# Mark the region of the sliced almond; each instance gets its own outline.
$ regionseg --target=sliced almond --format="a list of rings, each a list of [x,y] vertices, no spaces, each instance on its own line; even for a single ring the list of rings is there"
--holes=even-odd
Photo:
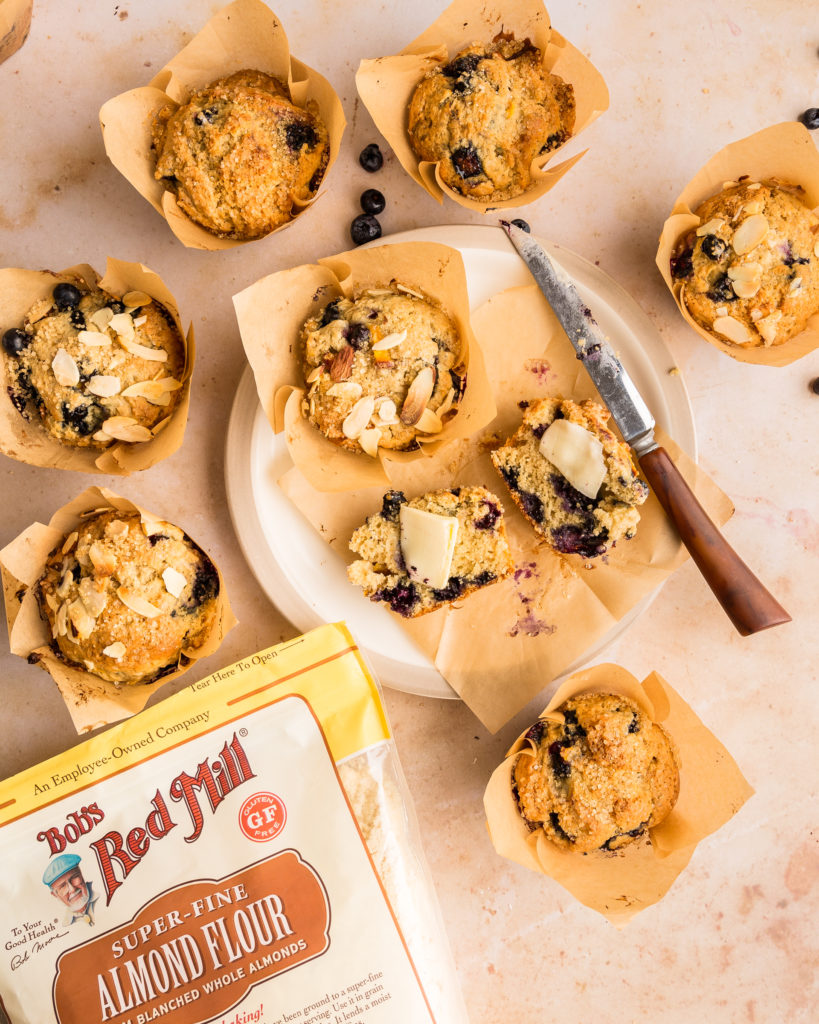
[[[773,344],[776,339],[778,328],[782,315],[780,311],[777,311],[764,318],[757,321],[755,326],[766,345]]]
[[[179,598],[187,584],[185,576],[172,567],[168,567],[162,571],[162,577],[167,591],[175,598]]]
[[[145,360],[163,362],[167,360],[168,356],[167,351],[142,345],[126,337],[120,335],[118,339],[120,343],[128,352]]]
[[[352,372],[352,368],[355,355],[355,351],[351,345],[347,344],[338,351],[333,358],[329,368],[330,377],[335,382],[343,381],[349,378]]]
[[[80,598],[89,615],[95,619],[101,615],[107,603],[107,595],[103,585],[102,590],[91,577],[84,577],[80,582],[78,587]]]
[[[815,256],[819,258],[819,241],[817,241],[814,246],[814,250],[813,251]]]
[[[363,392],[362,386],[357,381],[342,381],[331,385],[327,390],[326,394],[330,396],[354,402],[360,398]]]
[[[136,308],[151,304],[153,300],[151,296],[142,291],[135,290],[129,292],[122,296],[122,302],[127,307]]]
[[[384,399],[377,405],[376,414],[377,418],[380,425],[390,425],[398,422],[397,415],[397,408],[394,402],[390,399]]]
[[[80,639],[87,639],[93,631],[96,625],[96,621],[94,617],[88,613],[83,602],[79,598],[69,603],[67,611],[68,618],[76,633]]]
[[[728,314],[728,306],[721,306],[716,308],[715,313],[718,317],[724,316]]]
[[[417,423],[433,392],[435,383],[435,371],[433,367],[427,365],[418,373],[410,386],[400,414],[401,421],[407,425],[413,425]]]
[[[61,553],[65,554],[73,548],[77,541],[78,537],[78,532],[73,530],[66,538],[61,549]]]
[[[741,322],[730,316],[722,316],[715,319],[712,326],[714,331],[722,335],[735,344],[742,344],[747,343],[750,339],[750,335],[747,328]]]
[[[729,267],[727,271],[728,277],[733,281],[740,281],[751,282],[761,277],[762,273],[762,265],[756,262],[747,262],[749,263],[740,264]]]
[[[422,412],[415,426],[419,430],[426,433],[437,433],[441,431],[443,426],[442,422],[437,414],[427,407]]]
[[[438,416],[442,419],[449,412],[453,405],[455,399],[456,393],[454,388],[450,388],[443,401],[436,411]]]
[[[88,347],[110,347],[111,343],[110,337],[105,333],[98,331],[83,330],[78,332],[77,338],[80,343]]]
[[[735,294],[740,298],[751,298],[755,296],[761,287],[761,278],[754,281],[738,281],[734,282],[733,287]]]
[[[56,612],[59,606],[59,604],[56,598],[53,594],[49,593],[45,593],[44,597],[47,605],[54,612]]]
[[[102,654],[114,660],[119,660],[126,654],[126,646],[120,641],[116,641],[109,645],[102,650]]]
[[[397,346],[407,339],[407,330],[402,330],[404,331],[391,333],[383,337],[374,343],[371,347],[372,353],[387,351]]]
[[[144,534],[149,537],[166,532],[167,524],[162,520],[143,512],[141,520],[141,524]]]
[[[746,185],[747,190],[755,190],[761,187],[761,182],[751,182]]]
[[[105,526],[105,536],[112,539],[116,540],[124,538],[127,534],[129,529],[128,524],[122,520],[113,520]]]
[[[107,326],[119,336],[120,340],[126,339],[127,340],[133,339],[135,332],[133,319],[129,313],[123,312],[124,313],[114,314]]]
[[[56,594],[58,598],[63,599],[68,596],[73,584],[73,574],[71,570],[75,564],[72,559],[70,564],[66,568],[56,589]]]
[[[738,186],[738,181],[729,180],[722,183],[722,189],[725,190]]]
[[[99,430],[92,435],[92,437],[95,441],[102,442],[109,442],[114,439],[102,430]]]
[[[763,241],[769,231],[769,224],[767,218],[761,214],[754,214],[741,223],[734,233],[732,243],[734,250],[737,254],[742,255],[752,250]]]
[[[366,395],[357,401],[345,419],[342,424],[342,431],[345,436],[351,439],[357,439],[362,432],[367,426],[374,410],[375,401],[372,396]]]
[[[802,290],[803,284],[802,278],[797,276],[790,281],[789,288],[789,293],[796,293]]]
[[[67,635],[68,629],[68,607],[66,603],[62,603],[58,609],[55,618],[55,623],[53,631],[55,636],[63,636]]]
[[[741,209],[745,214],[750,215],[759,214],[763,212],[764,206],[764,202],[761,200],[753,200],[755,201],[745,203]]]
[[[154,425],[151,429],[151,435],[155,436],[158,434],[168,425],[172,418],[171,416],[167,416]]]
[[[102,425],[102,433],[108,437],[123,441],[135,443],[146,441],[152,438],[152,432],[132,418],[121,416],[114,416],[104,421]]]
[[[151,618],[155,617],[161,614],[161,609],[157,607],[135,592],[124,586],[120,586],[116,592],[117,596],[122,603],[131,610],[144,617]]]
[[[91,545],[88,552],[90,560],[97,574],[103,576],[110,576],[116,571],[117,565],[117,558],[112,548],[98,541],[94,541]]]
[[[425,300],[425,296],[413,290],[408,287],[398,283],[396,283],[396,289],[400,292],[407,294],[422,300]]]
[[[129,398],[143,398],[151,404],[162,407],[169,404],[171,393],[181,387],[181,383],[171,378],[164,378],[160,380],[141,381],[134,383],[122,391],[122,396]]]
[[[756,309],[750,310],[750,317],[754,322],[758,321],[763,318],[763,314],[762,310]]]
[[[725,224],[725,220],[722,218],[713,218],[706,223],[699,226],[696,230],[696,236],[702,236],[717,233]]]
[[[360,433],[357,439],[362,448],[365,453],[374,458],[377,456],[378,447],[381,436],[380,430],[376,428],[367,428]]]
[[[121,388],[121,381],[117,376],[111,375],[93,375],[89,380],[86,386],[88,392],[100,397],[112,397],[119,393]]]
[[[106,306],[96,311],[88,317],[89,321],[97,326],[101,332],[105,332],[114,315],[113,310]]]
[[[324,374],[325,370],[324,365],[317,366],[306,376],[306,383],[309,385],[315,382]]]
[[[58,383],[63,386],[72,387],[78,384],[80,377],[79,369],[75,361],[63,348],[59,348],[51,363],[52,371]]]

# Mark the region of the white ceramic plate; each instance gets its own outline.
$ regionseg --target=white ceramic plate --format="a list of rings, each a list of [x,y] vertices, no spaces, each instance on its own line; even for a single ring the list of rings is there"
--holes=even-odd
[[[414,694],[445,698],[456,697],[453,690],[385,608],[371,602],[346,580],[346,563],[332,551],[282,493],[276,482],[292,465],[282,434],[274,435],[258,402],[252,372],[248,366],[236,392],[226,439],[226,484],[230,510],[237,535],[249,565],[269,598],[294,625],[304,632],[324,622],[345,620],[369,655],[383,684]],[[675,362],[651,322],[625,291],[595,266],[568,250],[543,242],[572,277],[605,333],[616,341],[617,351],[659,423],[692,458],[696,458],[696,440],[691,408],[681,375],[668,375]],[[419,229],[381,239],[376,244],[411,241],[440,242],[460,249],[464,260],[472,310],[502,289],[532,283],[530,273],[499,228],[479,226],[449,226]],[[658,587],[564,673],[574,672],[625,631],[657,593]]]

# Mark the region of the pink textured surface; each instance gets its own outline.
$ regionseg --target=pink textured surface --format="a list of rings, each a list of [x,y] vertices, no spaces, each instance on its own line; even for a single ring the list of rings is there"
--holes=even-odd
[[[658,234],[676,194],[715,150],[766,125],[790,119],[819,101],[819,61],[814,11],[800,0],[722,7],[700,0],[678,5],[555,0],[548,5],[554,26],[593,60],[609,83],[612,107],[582,137],[590,152],[545,198],[519,211],[537,232],[597,262],[641,303],[671,349],[692,397],[702,466],[737,505],[725,535],[794,616],[790,625],[741,640],[689,563],[675,574],[645,614],[600,660],[617,661],[640,677],[655,668],[676,687],[734,756],[757,793],[727,826],[702,844],[666,898],[618,932],[555,885],[495,856],[485,829],[481,798],[488,776],[520,729],[547,702],[545,697],[491,737],[461,704],[386,693],[396,737],[427,840],[428,851],[473,1024],[501,1024],[520,1019],[681,1024],[702,1018],[712,1024],[804,1024],[815,1019],[819,858],[815,821],[817,641],[816,615],[819,542],[816,427],[819,399],[807,386],[819,373],[817,353],[781,370],[739,364],[702,342],[682,321],[653,263]],[[438,205],[405,175],[388,151],[383,171],[369,176],[358,166],[357,153],[378,136],[356,96],[353,76],[360,58],[396,52],[439,14],[443,0],[420,0],[409,7],[340,0],[285,0],[272,4],[288,31],[292,52],[330,78],[344,104],[348,128],[324,196],[291,229],[224,254],[188,251],[106,159],[96,116],[105,99],[148,81],[220,5],[206,0],[93,3],[37,3],[28,42],[0,68],[2,151],[0,158],[0,252],[5,266],[57,269],[84,261],[103,271],[106,256],[142,261],[162,275],[178,299],[183,321],[195,323],[198,347],[190,424],[183,449],[142,475],[99,479],[0,461],[4,501],[1,546],[91,483],[102,483],[183,526],[220,563],[239,622],[217,654],[162,693],[295,633],[258,587],[234,538],[224,495],[223,446],[230,403],[245,364],[230,297],[261,275],[348,248],[348,228],[363,188],[379,187],[389,203],[381,219],[385,234],[431,224],[485,222],[453,204]],[[0,654],[3,737],[0,772],[9,775],[77,741],[50,678],[9,654],[5,639]]]

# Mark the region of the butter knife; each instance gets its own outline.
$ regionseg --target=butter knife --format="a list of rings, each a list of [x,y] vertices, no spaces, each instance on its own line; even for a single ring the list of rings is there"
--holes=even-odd
[[[506,221],[501,221],[501,225],[545,296],[623,436],[632,449],[644,475],[710,588],[740,634],[745,636],[792,620],[788,614],[729,545],[702,507],[666,451],[654,439],[655,421],[633,381],[618,359],[586,303],[567,274],[529,233]]]

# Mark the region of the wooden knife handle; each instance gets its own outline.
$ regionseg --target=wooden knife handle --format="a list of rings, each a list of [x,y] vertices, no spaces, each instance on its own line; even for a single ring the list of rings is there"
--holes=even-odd
[[[745,636],[790,621],[791,617],[775,599],[729,545],[704,510],[664,448],[658,446],[639,458],[639,463],[652,489],[679,533],[680,537],[709,586],[741,635]]]

